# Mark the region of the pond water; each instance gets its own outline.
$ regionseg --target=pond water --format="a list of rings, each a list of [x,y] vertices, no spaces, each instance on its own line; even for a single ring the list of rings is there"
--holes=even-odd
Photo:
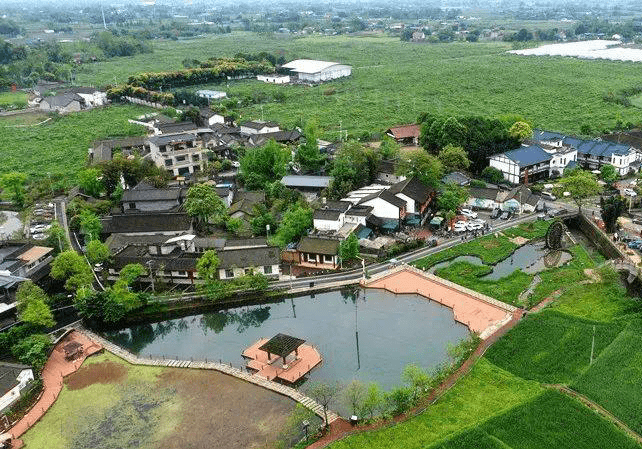
[[[565,251],[550,251],[545,246],[545,242],[541,241],[524,245],[515,250],[512,255],[493,266],[493,271],[485,276],[480,277],[480,279],[496,280],[509,275],[518,269],[530,274],[535,274],[550,268],[562,265],[567,262],[572,258],[571,254]],[[453,259],[436,264],[431,269],[432,273],[455,262],[466,262],[476,265],[483,265],[482,260],[476,256],[459,256]]]
[[[240,352],[262,337],[270,338],[278,333],[285,333],[303,339],[319,348],[324,362],[311,372],[310,380],[348,382],[353,379],[379,383],[385,390],[401,384],[401,372],[407,363],[415,363],[430,371],[448,358],[447,349],[449,344],[454,345],[469,336],[468,327],[454,321],[452,309],[417,295],[396,295],[382,290],[366,289],[337,291],[283,300],[276,303],[231,309],[131,327],[103,333],[109,340],[141,356],[162,356],[181,359],[220,360],[238,367],[245,366]]]

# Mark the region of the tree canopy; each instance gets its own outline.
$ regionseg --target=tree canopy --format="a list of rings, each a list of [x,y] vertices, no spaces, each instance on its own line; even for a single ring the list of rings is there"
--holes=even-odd
[[[82,191],[88,195],[98,198],[104,189],[103,181],[100,179],[101,175],[101,171],[97,168],[88,168],[78,172],[77,176],[77,180],[78,184]]]
[[[368,184],[374,181],[381,158],[381,152],[371,148],[366,148],[358,142],[354,141],[349,141],[344,144],[337,154],[333,164],[331,174],[333,178],[328,189],[328,196],[332,198],[338,199],[342,197],[350,191]]]
[[[348,238],[340,242],[339,249],[339,256],[343,261],[347,261],[355,259],[359,256],[359,243],[358,239],[355,234],[351,234]]]
[[[203,254],[198,261],[196,266],[198,273],[199,278],[203,280],[206,284],[218,280],[218,268],[220,261],[215,250],[206,250]]]
[[[445,171],[449,173],[456,170],[466,171],[470,166],[470,161],[465,150],[460,146],[453,146],[452,144],[448,144],[439,152],[438,157],[439,161],[441,161]]]
[[[20,208],[24,206],[25,193],[25,189],[24,185],[27,178],[26,174],[18,172],[11,172],[5,174],[0,177],[0,186],[4,189],[9,191],[11,200],[14,204]]]
[[[223,215],[225,211],[225,205],[214,189],[206,184],[196,184],[189,188],[185,205],[186,210],[189,215],[196,218],[200,224],[206,223],[210,217]]]
[[[586,200],[586,199],[593,196],[599,195],[602,190],[601,186],[598,183],[595,175],[588,171],[580,169],[576,169],[571,171],[562,178],[560,180],[565,190],[570,192],[572,198],[578,206],[581,213],[582,205]]]
[[[98,216],[90,211],[89,209],[83,209],[79,216],[80,220],[80,227],[81,231],[85,236],[86,241],[88,242],[93,240],[97,240],[103,228],[102,224]]]
[[[109,249],[105,243],[103,243],[99,240],[91,240],[87,245],[86,254],[88,259],[92,264],[96,264],[101,263],[109,259],[110,255]]]
[[[397,167],[398,173],[409,178],[415,177],[424,184],[437,188],[443,175],[443,166],[439,159],[423,150],[419,149],[408,152],[401,159]]]
[[[16,293],[16,307],[18,311],[18,316],[20,320],[26,323],[41,327],[48,328],[54,326],[55,322],[48,304],[50,300],[42,289],[29,280],[22,283],[19,287]]]
[[[305,138],[305,142],[299,145],[295,154],[295,160],[304,172],[316,174],[325,165],[326,157],[320,153],[318,145],[318,130],[316,124],[311,121],[306,124],[304,132]]]
[[[51,264],[51,270],[50,274],[52,278],[59,280],[65,280],[65,288],[70,291],[76,291],[82,287],[88,287],[92,285],[94,279],[90,268],[79,254],[72,250],[68,250],[58,254]]]
[[[289,243],[297,240],[306,233],[306,231],[313,226],[313,211],[304,203],[298,203],[289,207],[283,216],[281,224],[272,241],[279,246],[283,247]]]
[[[437,202],[439,209],[445,212],[454,212],[465,202],[469,195],[467,189],[464,188],[452,183],[448,183],[440,193]]]
[[[600,171],[600,175],[603,181],[609,184],[611,184],[617,180],[619,176],[617,170],[612,164],[606,164],[601,167]]]
[[[290,150],[282,146],[272,139],[262,147],[246,149],[244,154],[240,161],[240,175],[247,190],[264,190],[267,184],[281,179],[286,173],[287,164],[291,158]]]

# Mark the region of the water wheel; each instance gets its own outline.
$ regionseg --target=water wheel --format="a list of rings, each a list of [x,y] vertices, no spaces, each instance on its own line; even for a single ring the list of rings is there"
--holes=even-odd
[[[545,267],[548,268],[553,268],[558,266],[561,260],[562,255],[562,251],[558,250],[551,250],[545,255],[543,259]]]
[[[555,250],[559,250],[563,248],[563,241],[564,235],[566,231],[566,227],[562,221],[556,220],[550,224],[546,236],[546,245],[548,249]]]

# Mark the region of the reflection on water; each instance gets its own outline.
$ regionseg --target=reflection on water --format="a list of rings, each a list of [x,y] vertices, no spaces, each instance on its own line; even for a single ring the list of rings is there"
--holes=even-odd
[[[546,248],[544,242],[536,242],[524,245],[515,250],[510,256],[494,265],[491,273],[480,277],[480,279],[496,280],[509,275],[518,269],[530,274],[535,274],[550,268],[562,265],[567,262],[572,258],[571,254],[565,251],[551,251]],[[484,265],[480,257],[467,255],[457,257],[448,261],[442,262],[435,265],[430,269],[432,273],[453,263],[460,262],[467,262],[474,265]]]
[[[312,371],[311,378],[318,380],[348,382],[354,378],[364,381],[375,381],[388,388],[401,383],[400,374],[406,364],[415,363],[430,371],[447,359],[447,347],[467,337],[469,333],[467,327],[454,321],[452,309],[415,295],[397,295],[379,290],[346,289],[339,291],[287,299],[267,305],[243,307],[132,327],[105,333],[106,338],[142,356],[163,356],[182,359],[219,360],[232,363],[239,368],[243,363],[241,352],[261,337],[271,337],[280,332],[302,338],[319,348],[323,358],[323,364]]]

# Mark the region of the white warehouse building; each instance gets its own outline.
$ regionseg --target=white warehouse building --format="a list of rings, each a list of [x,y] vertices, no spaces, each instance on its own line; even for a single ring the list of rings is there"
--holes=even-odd
[[[281,66],[290,70],[297,75],[300,81],[316,83],[349,76],[351,75],[351,66],[333,62],[304,59],[298,59]]]

